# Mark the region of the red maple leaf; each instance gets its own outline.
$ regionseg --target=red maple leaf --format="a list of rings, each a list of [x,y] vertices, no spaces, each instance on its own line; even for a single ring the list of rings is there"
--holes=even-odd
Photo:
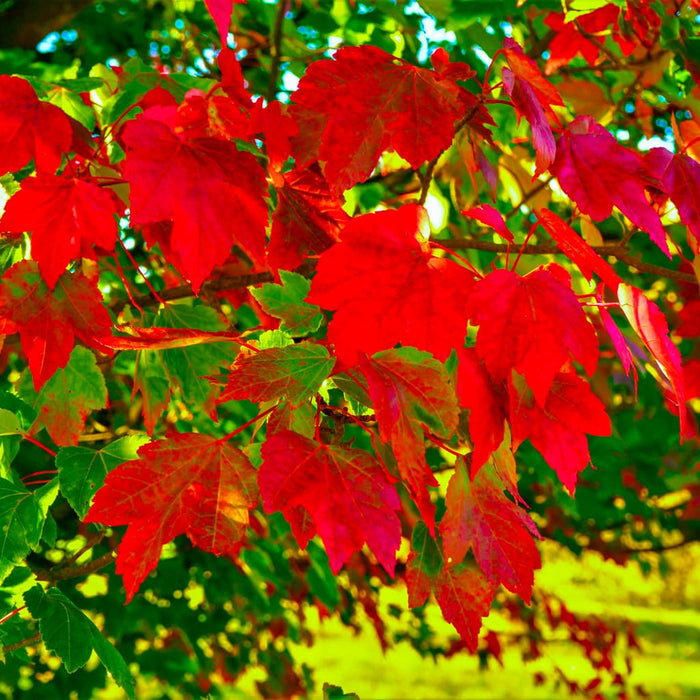
[[[245,4],[247,0],[204,0],[208,10],[214,21],[220,36],[222,47],[227,47],[227,38],[234,4]]]
[[[20,170],[33,159],[38,172],[53,172],[60,166],[63,156],[70,149],[73,131],[68,117],[62,110],[53,105],[39,100],[33,87],[26,80],[16,77],[0,75],[0,175]]]
[[[663,252],[670,257],[665,231],[658,215],[647,199],[644,188],[653,183],[641,156],[634,152],[621,146],[612,135],[589,116],[583,116],[576,119],[563,131],[557,145],[556,159],[549,169],[557,178],[563,190],[578,206],[581,211],[597,221],[603,220],[611,215],[613,207],[617,207],[629,220],[641,229],[646,231]]]
[[[503,491],[504,486],[493,468],[483,467],[471,482],[465,462],[461,458],[456,461],[454,474],[449,482],[445,502],[446,511],[440,524],[444,555],[451,566],[459,564],[471,548],[478,565],[488,580],[495,585],[503,584],[507,589],[517,594],[529,605],[534,579],[534,570],[541,568],[541,559],[533,538],[541,538],[534,523],[522,508],[507,498]]]
[[[461,212],[464,215],[474,219],[492,228],[508,242],[514,243],[513,234],[508,228],[503,215],[496,209],[492,206],[487,204],[480,204],[479,206],[466,209]]]
[[[349,219],[342,207],[343,203],[342,199],[332,195],[324,178],[315,171],[307,169],[296,169],[280,176],[281,185],[277,187],[278,202],[272,216],[272,225],[268,253],[269,264],[274,268],[292,270],[302,262],[305,256],[323,253],[339,240],[339,232]]]
[[[684,153],[675,154],[664,148],[653,148],[646,155],[646,161],[653,173],[657,175],[666,193],[677,207],[681,222],[685,225],[696,239],[700,242],[700,163]]]
[[[49,289],[39,271],[37,263],[30,261],[21,261],[13,266],[3,275],[0,287],[0,333],[8,335],[19,331],[22,348],[27,358],[37,392],[58,368],[66,367],[77,336],[88,345],[110,355],[113,351],[102,342],[101,338],[109,335],[112,323],[106,308],[102,305],[96,279],[91,280],[79,273],[63,273],[53,289]]]
[[[293,432],[282,430],[268,438],[262,448],[263,463],[259,471],[260,492],[266,512],[282,511],[287,519],[296,522],[300,531],[306,529],[299,526],[300,506],[312,516],[316,530],[325,544],[332,569],[336,574],[345,561],[366,542],[384,568],[393,576],[397,553],[401,538],[400,522],[395,511],[400,507],[398,496],[387,475],[376,459],[365,451],[332,445],[324,445]]]
[[[425,452],[423,431],[425,427],[441,437],[449,438],[456,428],[459,415],[457,400],[444,366],[426,353],[419,352],[412,348],[402,348],[378,353],[373,358],[365,358],[360,367],[367,380],[368,392],[375,410],[381,438],[384,442],[392,445],[401,475],[405,479],[423,517],[431,532],[434,532],[434,508],[427,487],[437,485],[435,478],[425,459]]]
[[[491,378],[483,362],[474,348],[462,348],[457,351],[459,361],[457,387],[460,405],[470,410],[469,419],[469,432],[473,446],[471,471],[473,477],[504,440],[504,424],[508,415],[508,396],[504,383],[498,384]]]
[[[290,111],[299,126],[300,135],[294,140],[295,156],[299,165],[306,166],[315,161],[322,161],[324,175],[334,189],[344,190],[368,178],[384,151],[393,149],[415,168],[434,158],[450,145],[455,134],[454,124],[472,108],[476,115],[477,103],[474,97],[456,83],[456,79],[467,79],[474,74],[466,64],[456,64],[456,69],[448,70],[443,61],[443,52],[438,55],[439,73],[414,66],[374,46],[340,48],[331,59],[317,61],[309,66],[292,98],[294,103]]]
[[[482,624],[481,618],[488,615],[496,588],[472,562],[452,567],[446,565],[442,554],[423,523],[419,522],[414,531],[412,541],[412,550],[407,562],[406,575],[409,607],[422,606],[427,601],[429,594],[433,592],[445,619],[453,625],[472,652],[476,651],[478,644],[478,635]]]
[[[117,240],[117,207],[113,194],[91,182],[78,179],[45,174],[23,180],[19,191],[9,199],[0,223],[0,231],[11,233],[32,232],[32,256],[38,263],[43,278],[52,290],[68,264],[76,258],[92,256],[91,243],[105,250],[112,250]]]
[[[165,123],[143,114],[126,125],[123,136],[127,155],[123,175],[131,184],[131,222],[136,225],[173,221],[169,243],[196,292],[215,266],[223,263],[228,257],[234,243],[238,243],[254,261],[264,262],[265,231],[268,217],[266,201],[267,189],[264,171],[252,154],[239,151],[232,142],[213,138],[199,138],[188,142]]]
[[[504,42],[504,52],[510,68],[503,69],[503,80],[504,86],[518,113],[518,119],[523,115],[530,124],[532,131],[532,139],[536,154],[536,162],[535,177],[547,169],[555,159],[556,146],[552,130],[547,119],[558,125],[559,121],[551,106],[556,105],[563,106],[563,101],[556,88],[542,76],[536,63],[525,54],[518,43],[507,37]]]
[[[445,360],[453,348],[463,346],[466,329],[466,300],[473,281],[472,274],[452,261],[432,256],[424,233],[428,231],[427,213],[419,205],[406,205],[394,211],[383,211],[354,218],[342,229],[341,240],[320,256],[308,301],[336,312],[329,324],[328,340],[334,344],[337,357],[348,365],[355,365],[361,352],[369,354],[392,347],[398,343],[432,352],[438,359]]]
[[[581,363],[587,374],[591,375],[596,367],[598,356],[598,342],[595,330],[583,311],[578,299],[572,290],[569,274],[559,265],[552,264],[539,268],[522,277],[513,271],[497,269],[476,283],[469,298],[470,322],[479,326],[476,342],[476,349],[496,383],[508,380],[512,368],[524,375],[538,402],[543,405],[557,372],[572,358]]]
[[[574,493],[578,474],[590,463],[586,434],[601,436],[611,435],[611,424],[603,404],[591,390],[589,385],[571,371],[557,373],[543,406],[538,403],[519,375],[514,375],[509,382],[510,404],[510,417],[513,433],[513,447],[514,451],[527,437],[540,453],[551,468],[555,470],[560,480],[570,493]]]
[[[593,250],[583,238],[579,235],[565,222],[554,213],[546,209],[542,209],[537,212],[538,220],[560,249],[579,269],[586,279],[590,281],[594,271],[604,283],[614,291],[622,280],[604,258]]]
[[[681,437],[685,432],[687,410],[685,401],[680,353],[670,338],[666,320],[661,310],[638,289],[626,284],[620,284],[617,291],[621,309],[638,335],[644,342],[666,377],[676,397],[679,416]]]
[[[139,459],[124,462],[107,475],[104,486],[96,493],[93,503],[84,521],[129,526],[119,547],[116,572],[123,575],[128,603],[149,573],[157,566],[163,545],[184,532],[194,545],[216,555],[232,555],[238,552],[249,521],[249,512],[258,502],[257,473],[244,454],[227,443],[202,434],[182,434],[142,446],[138,451]]]
[[[217,94],[210,91],[206,93],[201,90],[190,90],[187,94],[185,100],[177,110],[174,126],[174,131],[190,140],[209,137],[223,139],[241,138],[248,135],[250,128],[250,100],[246,102],[242,99],[234,99],[227,94]]]

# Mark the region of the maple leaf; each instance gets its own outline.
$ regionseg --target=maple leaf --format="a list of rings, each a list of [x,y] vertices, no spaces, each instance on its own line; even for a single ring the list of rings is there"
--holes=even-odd
[[[492,228],[508,242],[514,243],[513,235],[508,228],[502,214],[495,208],[487,204],[482,204],[477,207],[473,207],[462,211],[461,213],[482,223]]]
[[[269,264],[273,267],[292,269],[298,266],[306,256],[322,253],[339,240],[339,232],[349,218],[342,208],[343,201],[331,193],[324,178],[312,170],[298,168],[280,176],[282,183],[277,189],[278,202],[272,216],[272,228],[267,252]]]
[[[163,545],[184,532],[194,545],[218,556],[235,554],[239,549],[249,521],[249,512],[258,502],[257,473],[243,453],[226,443],[205,434],[176,434],[165,440],[151,442],[138,449],[138,459],[122,463],[106,476],[104,485],[96,494],[84,522],[97,522],[112,526],[128,525],[118,551],[116,572],[123,576],[128,603],[151,571],[157,567]]]
[[[687,414],[683,384],[683,376],[679,351],[670,338],[666,320],[661,310],[638,289],[632,286],[622,283],[617,290],[620,307],[625,314],[632,327],[644,342],[669,382],[676,397],[680,426],[680,434],[684,436]]]
[[[433,539],[424,523],[418,522],[413,532],[411,553],[408,558],[406,570],[406,579],[409,607],[422,606],[427,601],[429,594],[433,592],[445,619],[453,625],[472,652],[476,651],[478,644],[478,635],[482,624],[481,618],[488,615],[496,588],[472,562],[452,567],[447,567],[438,545]]]
[[[340,242],[321,255],[307,302],[336,311],[329,325],[328,340],[334,344],[337,357],[348,365],[355,365],[361,352],[369,354],[392,347],[398,343],[431,352],[439,359],[444,360],[454,347],[462,347],[466,330],[466,300],[473,281],[472,274],[452,261],[431,256],[429,246],[424,234],[428,229],[427,212],[419,205],[406,205],[396,210],[383,211],[354,218],[343,229]]]
[[[611,215],[613,207],[617,207],[631,222],[649,234],[652,241],[670,258],[665,232],[658,215],[647,199],[645,193],[645,187],[652,182],[641,156],[634,152],[621,146],[612,135],[589,116],[583,116],[576,119],[563,131],[557,145],[556,159],[549,169],[558,180],[563,190],[578,206],[581,212],[600,222]]]
[[[573,372],[558,372],[554,379],[543,406],[534,400],[531,392],[519,375],[512,376],[509,381],[510,407],[510,418],[513,434],[513,449],[517,450],[518,446],[528,438],[550,467],[555,470],[563,485],[573,496],[578,475],[590,462],[586,435],[608,436],[612,433],[610,420],[601,401],[591,390],[588,384]]]
[[[521,115],[525,117],[532,129],[532,139],[536,154],[536,166],[534,175],[537,176],[551,165],[554,160],[556,152],[555,139],[547,118],[559,125],[559,121],[552,109],[552,105],[564,106],[563,101],[556,88],[542,76],[536,63],[525,54],[518,43],[507,37],[504,42],[504,54],[510,68],[503,69],[503,84],[517,111],[519,120]]]
[[[504,385],[495,383],[489,374],[484,363],[474,348],[460,348],[457,352],[459,362],[457,373],[457,392],[461,406],[470,410],[469,419],[469,433],[474,448],[472,455],[472,476],[474,476],[503,441],[504,435],[504,423],[508,415],[508,396]]]
[[[77,257],[92,257],[90,243],[106,250],[112,250],[117,240],[116,204],[112,193],[89,181],[45,174],[23,180],[19,191],[10,198],[0,221],[0,232],[13,233],[32,231],[32,256],[38,263],[43,278],[52,290],[68,264]]]
[[[235,399],[246,399],[257,402],[269,401],[284,395],[294,407],[305,402],[315,394],[332,369],[335,361],[324,347],[309,341],[284,347],[265,349],[251,355],[239,354],[231,368],[227,385],[217,399],[218,403]]]
[[[39,272],[38,263],[31,261],[21,261],[13,266],[3,275],[0,287],[0,333],[9,334],[19,331],[22,348],[27,358],[37,392],[58,368],[65,367],[73,348],[76,336],[82,341],[108,355],[112,354],[111,349],[102,343],[100,338],[109,335],[112,323],[109,314],[102,304],[96,278],[91,280],[81,274],[65,272],[59,278],[54,289],[49,289]]]
[[[444,366],[428,354],[411,348],[401,348],[378,353],[371,358],[364,358],[360,368],[367,380],[368,392],[375,410],[381,439],[392,445],[401,475],[406,481],[420,512],[431,532],[434,532],[434,509],[427,487],[438,484],[425,459],[423,426],[444,438],[449,438],[456,428],[459,416],[457,401]]]
[[[471,482],[464,459],[458,458],[455,465],[455,471],[449,482],[445,500],[446,511],[440,524],[444,555],[451,566],[460,563],[471,548],[478,565],[488,580],[495,585],[503,584],[508,590],[517,594],[529,605],[534,581],[534,570],[541,568],[541,559],[533,538],[541,538],[534,523],[524,510],[506,497],[503,491],[504,486],[493,468],[489,466],[482,468]]]
[[[65,113],[57,107],[39,100],[33,87],[25,80],[14,76],[0,75],[0,159],[0,175],[20,170],[33,159],[37,172],[53,172],[60,166],[63,156],[70,149],[72,138],[72,128],[69,120]]]
[[[653,148],[646,155],[646,161],[650,168],[657,176],[662,184],[665,191],[677,207],[681,222],[685,225],[696,239],[700,242],[700,163],[683,153],[675,154],[665,148]]]
[[[263,463],[259,471],[260,492],[266,512],[282,511],[286,518],[294,518],[299,526],[299,517],[304,511],[294,510],[300,506],[311,515],[316,529],[325,545],[332,569],[336,574],[344,562],[366,542],[384,568],[393,576],[397,552],[401,538],[400,522],[395,511],[400,507],[398,495],[380,464],[368,452],[332,445],[323,445],[291,431],[279,431],[267,439],[262,448]]]
[[[455,134],[455,123],[471,108],[476,112],[478,103],[474,97],[456,83],[456,79],[471,77],[472,71],[458,63],[456,72],[449,72],[442,63],[440,73],[416,67],[374,46],[340,47],[332,58],[311,63],[292,96],[293,103],[290,112],[299,127],[300,135],[293,140],[295,158],[302,168],[315,161],[323,162],[323,174],[334,189],[344,190],[368,178],[384,151],[393,149],[415,168],[436,157],[450,145]]]
[[[583,238],[576,233],[570,226],[550,210],[540,209],[537,213],[538,220],[560,249],[579,269],[583,275],[589,282],[592,278],[592,273],[595,272],[608,287],[615,291],[621,279],[606,260],[594,251]]]
[[[185,99],[177,110],[173,126],[175,133],[184,137],[189,141],[196,139],[209,137],[223,139],[243,138],[249,134],[250,128],[250,116],[248,111],[251,106],[239,99],[233,99],[227,94],[218,94],[206,93],[200,90],[190,90],[187,94]]]
[[[496,270],[477,282],[469,298],[470,323],[479,326],[476,342],[476,349],[494,380],[500,382],[508,379],[512,368],[524,375],[538,402],[543,406],[557,371],[572,358],[581,363],[588,375],[592,375],[596,367],[598,356],[598,343],[595,330],[583,311],[577,297],[572,290],[569,274],[557,264],[551,264],[537,269],[522,277],[511,270]]]
[[[204,0],[206,6],[215,23],[220,36],[222,47],[227,47],[227,38],[234,4],[245,4],[247,0]]]
[[[265,200],[267,189],[264,171],[252,154],[239,151],[233,143],[215,138],[199,138],[188,142],[165,123],[142,114],[126,125],[123,135],[127,156],[123,171],[131,186],[131,224],[138,225],[172,221],[169,245],[177,255],[181,270],[190,280],[196,293],[215,266],[226,261],[235,242],[255,261],[264,262],[265,231],[268,215]]]
[[[18,385],[19,396],[37,412],[37,419],[32,428],[32,432],[37,432],[41,427],[45,427],[56,445],[76,445],[84,429],[87,418],[91,411],[108,407],[108,394],[103,374],[97,366],[94,354],[86,348],[78,346],[73,349],[66,366],[56,370],[37,394],[27,373],[23,375]]]

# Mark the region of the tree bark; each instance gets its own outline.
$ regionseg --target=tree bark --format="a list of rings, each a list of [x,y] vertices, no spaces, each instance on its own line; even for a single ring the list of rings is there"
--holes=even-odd
[[[0,48],[16,48],[33,49],[47,34],[61,29],[68,23],[81,11],[87,7],[94,4],[97,0],[19,0],[14,6],[0,14]]]

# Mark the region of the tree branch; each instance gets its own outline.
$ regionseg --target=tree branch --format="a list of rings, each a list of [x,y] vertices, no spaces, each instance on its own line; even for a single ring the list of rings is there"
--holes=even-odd
[[[282,28],[288,4],[288,0],[278,0],[277,12],[271,34],[270,49],[271,61],[269,83],[266,97],[268,102],[274,99],[277,92],[277,85],[281,60]]]
[[[37,633],[31,637],[19,641],[12,644],[6,645],[2,647],[2,652],[5,656],[13,652],[30,645],[41,641],[41,633]]]
[[[33,49],[46,35],[63,27],[85,8],[95,4],[96,0],[18,0],[14,6],[0,14],[0,47],[5,48],[15,47],[27,49]]]

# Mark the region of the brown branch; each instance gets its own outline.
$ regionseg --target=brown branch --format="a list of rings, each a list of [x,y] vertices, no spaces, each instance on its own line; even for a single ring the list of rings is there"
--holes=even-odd
[[[94,4],[97,0],[18,0],[12,7],[0,14],[0,47],[6,48],[13,47],[32,49],[48,34],[62,28],[84,9]]]
[[[109,551],[103,556],[80,565],[42,571],[36,573],[36,579],[40,581],[46,581],[53,585],[57,582],[73,578],[90,575],[112,563],[116,555],[114,551]]]
[[[3,655],[6,655],[25,647],[41,641],[41,633],[37,633],[30,637],[8,645],[4,645],[2,648]]]
[[[283,24],[288,4],[288,0],[278,0],[278,5],[272,30],[270,44],[270,51],[271,59],[269,83],[266,97],[269,102],[273,100],[277,92],[277,84],[279,75],[281,60],[281,47],[283,32],[282,33]]]
[[[515,249],[522,250],[522,254],[529,255],[561,255],[562,251],[554,244],[545,243],[539,244],[528,244],[524,246],[496,243],[474,238],[459,238],[461,239],[440,240],[439,243],[446,248],[457,250],[462,249],[480,250],[497,253],[506,253]],[[696,277],[692,274],[668,269],[664,267],[642,261],[627,252],[619,245],[605,245],[603,246],[591,246],[593,251],[600,254],[616,256],[618,260],[643,273],[651,274],[668,279],[680,282],[692,283],[696,282]]]
[[[551,176],[543,181],[539,181],[537,185],[532,188],[528,192],[524,193],[519,203],[510,210],[504,217],[507,220],[513,217],[517,213],[518,213],[521,207],[547,187],[554,178]]]

